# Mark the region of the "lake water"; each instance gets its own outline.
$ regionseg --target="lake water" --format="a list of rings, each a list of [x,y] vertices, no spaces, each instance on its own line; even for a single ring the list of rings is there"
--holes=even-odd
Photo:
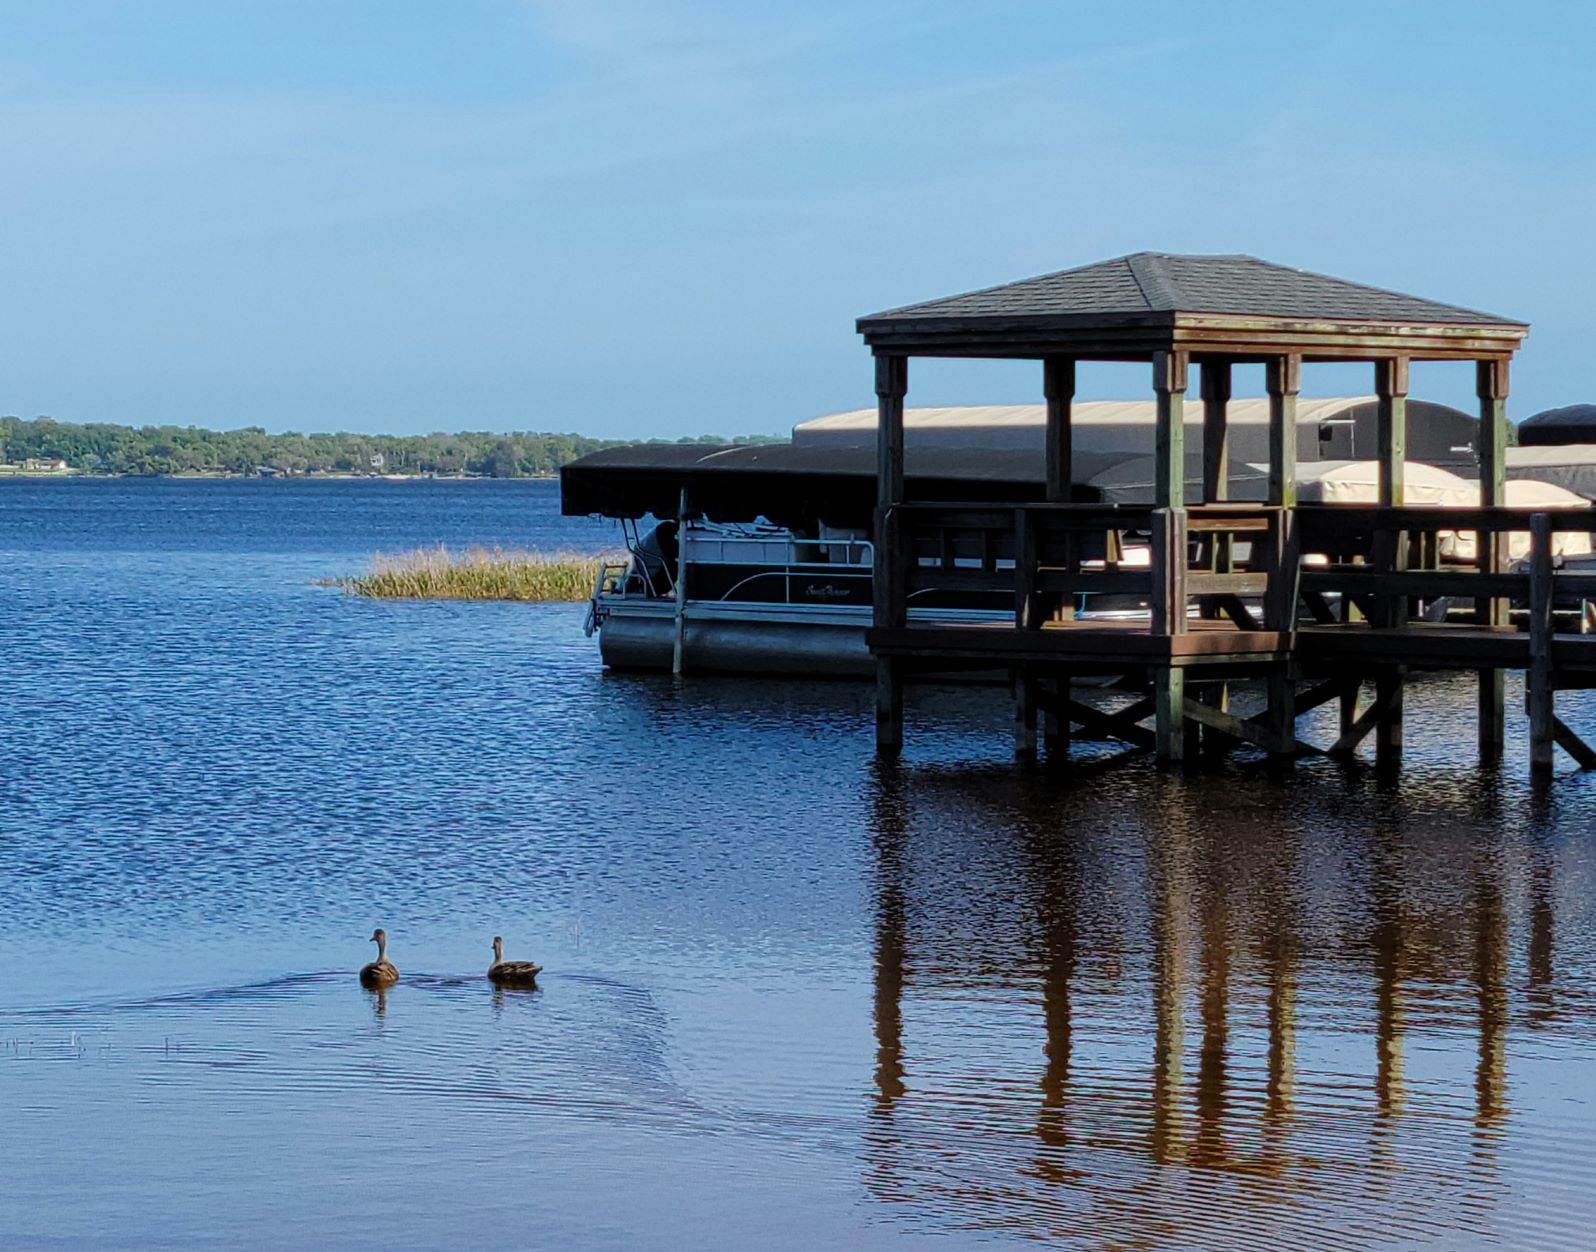
[[[1565,772],[1548,791],[1527,785],[1521,721],[1498,774],[1474,768],[1468,684],[1425,682],[1409,694],[1409,760],[1395,781],[1362,766],[1300,765],[1287,783],[1256,762],[1188,778],[1147,765],[1022,770],[1008,763],[1005,702],[988,691],[914,692],[902,765],[874,767],[869,692],[859,685],[607,676],[580,630],[582,606],[366,602],[314,584],[384,551],[446,541],[595,551],[615,544],[612,526],[559,516],[553,483],[0,482],[0,1119],[0,1248],[512,1249],[1119,1248],[1589,1247],[1596,1154],[1596,779]],[[538,992],[495,994],[482,978],[493,934],[548,968]],[[355,984],[380,924],[405,979],[381,998]],[[1569,720],[1596,730],[1591,702],[1563,697]]]

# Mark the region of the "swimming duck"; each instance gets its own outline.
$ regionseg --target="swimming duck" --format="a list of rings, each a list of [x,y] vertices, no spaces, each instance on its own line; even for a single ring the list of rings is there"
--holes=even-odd
[[[363,967],[359,972],[359,981],[365,988],[380,989],[391,986],[399,980],[400,974],[398,970],[386,957],[386,943],[387,939],[385,930],[377,928],[371,937],[371,941],[378,945],[377,960]]]
[[[497,936],[491,941],[494,958],[487,972],[487,977],[496,984],[518,986],[531,986],[535,984],[537,975],[541,972],[542,967],[531,961],[519,961],[507,962],[503,960],[503,939]]]

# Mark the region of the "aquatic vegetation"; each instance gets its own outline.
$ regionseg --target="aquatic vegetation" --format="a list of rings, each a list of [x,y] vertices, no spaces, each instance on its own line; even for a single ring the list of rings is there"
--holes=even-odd
[[[455,552],[442,546],[374,556],[366,573],[329,581],[350,594],[381,598],[454,599],[531,601],[583,601],[590,597],[604,558],[572,554],[545,554],[533,551],[475,547]]]

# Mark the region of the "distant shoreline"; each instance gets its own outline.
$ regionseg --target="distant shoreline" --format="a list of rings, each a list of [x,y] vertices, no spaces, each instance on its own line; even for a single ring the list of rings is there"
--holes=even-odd
[[[9,479],[47,480],[88,479],[108,481],[119,480],[209,480],[305,482],[309,481],[420,482],[430,481],[473,482],[558,481],[558,473],[538,473],[499,477],[487,475],[430,473],[410,474],[369,474],[334,472],[262,474],[202,471],[146,474],[96,472],[76,469],[60,470],[23,470],[0,467],[0,482]]]

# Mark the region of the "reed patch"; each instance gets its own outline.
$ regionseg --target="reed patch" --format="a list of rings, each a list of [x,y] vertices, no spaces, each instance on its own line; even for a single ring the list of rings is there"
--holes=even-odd
[[[625,559],[617,556],[595,557],[567,553],[549,554],[528,550],[476,547],[454,551],[442,546],[375,555],[365,573],[323,581],[327,585],[341,586],[347,594],[377,598],[488,600],[541,602],[587,600],[591,595],[602,564]]]

